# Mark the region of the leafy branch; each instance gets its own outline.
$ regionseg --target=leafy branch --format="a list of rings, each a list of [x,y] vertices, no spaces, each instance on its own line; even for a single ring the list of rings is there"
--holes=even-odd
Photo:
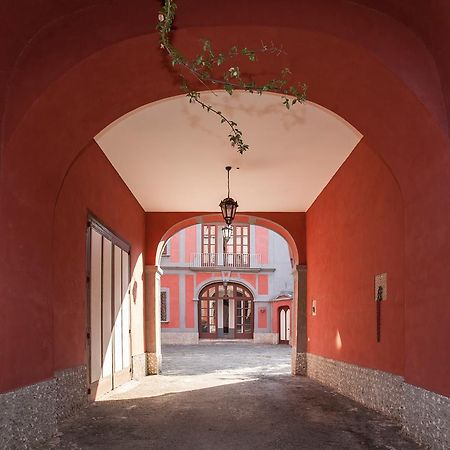
[[[283,68],[280,72],[280,78],[270,80],[260,85],[250,76],[244,76],[239,66],[233,63],[235,59],[243,57],[252,63],[258,61],[258,56],[265,54],[279,56],[285,53],[282,47],[277,47],[273,43],[267,44],[262,41],[260,47],[253,49],[245,47],[232,46],[228,51],[216,52],[209,40],[203,40],[201,51],[191,60],[184,57],[181,53],[172,43],[170,37],[177,7],[176,3],[172,0],[164,0],[164,4],[158,15],[158,22],[157,29],[160,35],[160,45],[169,55],[173,67],[180,66],[186,70],[193,80],[200,84],[210,91],[214,93],[214,88],[222,88],[231,96],[236,89],[243,90],[249,93],[261,95],[265,92],[273,92],[281,94],[283,105],[288,109],[297,103],[304,103],[307,98],[307,87],[305,83],[292,84],[288,83],[291,72],[288,68]],[[229,119],[220,111],[202,101],[200,92],[192,87],[186,77],[180,73],[182,80],[181,88],[186,94],[190,102],[198,104],[205,110],[216,114],[220,119],[221,123],[226,123],[230,129],[229,139],[232,146],[237,148],[238,152],[242,154],[250,147],[243,141],[242,132],[238,127],[237,123]],[[221,77],[214,74],[220,69],[226,68]]]

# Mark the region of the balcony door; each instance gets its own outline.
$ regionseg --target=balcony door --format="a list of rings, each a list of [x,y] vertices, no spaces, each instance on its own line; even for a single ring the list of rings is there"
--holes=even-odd
[[[250,241],[249,225],[233,225],[233,233],[231,238],[225,246],[225,252],[224,265],[235,267],[250,267],[250,256],[249,239]]]
[[[202,225],[202,244],[201,265],[204,267],[213,267],[218,264],[217,231],[217,225]]]

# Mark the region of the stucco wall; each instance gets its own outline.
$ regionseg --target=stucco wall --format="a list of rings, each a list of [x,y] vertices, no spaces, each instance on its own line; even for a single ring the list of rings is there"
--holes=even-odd
[[[312,206],[307,213],[308,265],[307,290],[308,351],[316,355],[402,375],[404,371],[404,250],[403,202],[397,185],[388,169],[367,145],[360,144],[353,152]],[[381,342],[376,342],[376,305],[374,299],[374,275],[386,272],[388,279],[388,298],[381,306]],[[312,299],[317,302],[317,315],[313,316],[311,312]]]

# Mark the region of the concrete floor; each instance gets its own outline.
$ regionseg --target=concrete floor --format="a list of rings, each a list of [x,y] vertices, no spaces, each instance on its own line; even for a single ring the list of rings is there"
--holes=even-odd
[[[148,377],[140,383],[133,381],[95,402],[79,415],[65,422],[56,436],[41,448],[76,449],[206,449],[315,449],[415,449],[420,447],[402,435],[399,426],[395,423],[322,386],[307,378],[290,376],[290,348],[286,346],[275,346],[234,343],[214,343],[195,346],[170,346],[163,349],[163,375]]]

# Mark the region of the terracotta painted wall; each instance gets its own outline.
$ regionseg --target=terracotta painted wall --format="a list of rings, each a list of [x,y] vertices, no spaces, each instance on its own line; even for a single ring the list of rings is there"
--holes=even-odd
[[[85,364],[86,296],[85,272],[86,268],[86,250],[85,231],[88,210],[92,213],[106,226],[131,245],[131,286],[136,282],[136,296],[132,304],[132,348],[133,354],[143,353],[143,273],[145,226],[144,212],[136,200],[95,142],[93,140],[73,165],[66,178],[56,205],[53,250],[54,257],[53,266],[54,290],[53,303],[54,369],[58,370]]]
[[[294,13],[286,16],[284,8],[276,8],[269,2],[258,12],[248,3],[237,18],[233,8],[217,9],[216,3],[201,1],[202,7],[187,9],[177,18],[177,38],[189,49],[198,44],[198,35],[207,36],[225,47],[241,41],[259,43],[262,33],[289,48],[289,67],[311,85],[309,99],[330,109],[353,124],[388,164],[400,184],[405,203],[405,375],[412,383],[450,396],[448,348],[450,344],[449,324],[450,258],[450,149],[444,123],[442,85],[448,101],[448,70],[435,70],[441,59],[448,63],[445,38],[433,40],[436,62],[416,35],[385,15],[349,2],[291,2]],[[8,389],[48,378],[53,375],[53,295],[49,290],[53,280],[52,265],[46,263],[53,240],[52,233],[57,193],[66,170],[80,150],[111,121],[148,102],[179,93],[177,82],[155,63],[161,59],[155,31],[148,36],[148,17],[156,17],[157,3],[149,15],[145,0],[142,9],[130,8],[129,2],[112,5],[106,3],[95,13],[89,7],[79,16],[79,2],[74,2],[75,13],[37,5],[22,12],[20,2],[14,3],[13,21],[4,14],[5,30],[15,30],[5,42],[18,48],[8,50],[10,71],[0,75],[8,80],[5,107],[1,154],[0,235],[3,239],[0,272],[2,310],[0,332],[0,389]],[[164,233],[178,221],[201,214],[189,213],[148,213],[146,241],[148,264],[155,264],[156,247]],[[292,234],[301,254],[296,262],[305,263],[303,217],[295,217],[295,213],[260,213],[281,224]],[[418,14],[410,8],[410,14],[427,25],[423,29],[445,34],[447,21],[437,21],[445,14]],[[316,218],[324,235],[332,233],[323,223],[328,217]],[[56,14],[41,21],[33,19],[46,11]],[[234,34],[224,33],[221,24],[233,25]],[[309,237],[312,243],[318,242],[317,234]],[[248,26],[263,23],[271,26]]]
[[[263,295],[267,295],[269,291],[268,283],[269,281],[268,275],[259,275],[258,278],[258,294]]]
[[[279,333],[279,312],[280,308],[284,306],[288,306],[290,308],[291,318],[291,322],[292,320],[292,312],[293,314],[292,306],[292,302],[288,300],[284,301],[281,301],[273,302],[271,306],[272,308],[272,332],[275,333]],[[292,323],[291,325],[291,330],[292,328]]]
[[[35,202],[18,188],[1,194],[2,208],[16,225],[13,234],[9,233],[4,249],[10,266],[1,270],[2,276],[8,276],[9,286],[2,311],[6,320],[0,329],[0,393],[52,377],[55,371],[86,364],[85,346],[86,338],[86,229],[88,209],[106,225],[132,245],[131,265],[136,283],[137,302],[132,305],[134,322],[133,330],[139,328],[142,317],[142,268],[145,233],[145,216],[143,210],[95,143],[91,140],[70,167],[59,185],[52,179],[36,181],[38,171],[33,171],[32,166],[38,168],[37,162],[31,159],[22,167],[28,171],[29,178],[22,178],[9,171],[9,186],[14,186],[14,182],[29,180],[15,185],[34,192]],[[143,352],[143,337],[142,330],[133,334],[133,353]],[[40,169],[53,167],[46,161],[61,162],[56,159],[47,159],[47,155],[40,153]]]
[[[197,252],[196,245],[197,245],[196,238],[196,226],[192,226],[185,229],[185,262],[190,262],[190,259],[192,254]]]
[[[261,255],[261,264],[268,264],[268,250],[269,234],[269,230],[265,228],[259,227],[255,227],[255,250],[254,252]]]
[[[186,328],[194,329],[194,299],[193,301],[194,295],[194,275],[185,275],[185,302]]]
[[[307,212],[308,267],[307,286],[308,352],[326,357],[401,375],[404,371],[404,255],[403,248],[404,236],[402,196],[388,168],[363,141],[353,152],[315,202]],[[381,343],[376,342],[376,305],[374,299],[374,275],[388,272],[388,299],[381,306]],[[314,298],[317,303],[317,316],[311,316],[311,302]]]
[[[170,315],[168,323],[162,323],[161,326],[163,328],[179,328],[179,275],[175,274],[168,274],[161,277],[161,288],[165,288],[169,289],[169,299]]]
[[[256,288],[257,282],[257,275],[253,274],[240,273],[239,276],[239,278],[243,280],[248,284]]]

